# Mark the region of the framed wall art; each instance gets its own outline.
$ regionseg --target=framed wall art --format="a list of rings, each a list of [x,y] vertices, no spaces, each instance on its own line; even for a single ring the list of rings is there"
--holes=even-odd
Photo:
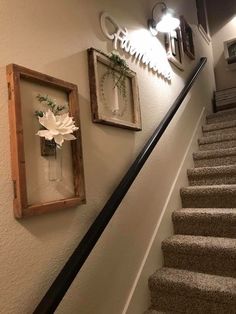
[[[229,40],[224,42],[224,56],[227,64],[227,68],[231,70],[235,70],[236,68],[236,38]]]
[[[195,55],[194,46],[192,29],[183,16],[180,17],[180,23],[183,43],[183,49],[185,53],[189,58],[193,60],[195,59]]]
[[[168,60],[173,64],[179,69],[182,71],[183,71],[182,57],[183,57],[182,41],[181,35],[180,28],[177,28],[177,29],[169,33],[166,33],[165,36],[165,44]]]
[[[82,150],[77,86],[64,81],[11,63],[7,68],[9,114],[11,150],[12,177],[14,189],[14,196],[13,205],[15,218],[20,218],[48,212],[75,206],[85,202],[85,197]]]
[[[210,43],[210,35],[208,21],[207,8],[206,4],[206,0],[196,0],[197,13],[198,21],[198,25],[199,31],[208,44]]]
[[[136,73],[129,69],[124,60],[117,55],[113,54],[109,56],[91,47],[88,51],[88,63],[89,69],[90,89],[92,121],[96,123],[100,123],[133,130],[137,131],[141,130],[141,117],[137,82]]]

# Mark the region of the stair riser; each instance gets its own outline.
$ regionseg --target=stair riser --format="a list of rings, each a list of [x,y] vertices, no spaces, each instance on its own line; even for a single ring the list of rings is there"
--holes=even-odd
[[[219,166],[228,165],[232,165],[236,163],[236,155],[230,155],[232,156],[220,157],[211,158],[205,159],[195,159],[194,157],[194,166],[197,167],[210,167]]]
[[[231,304],[226,304],[223,296],[221,302],[216,302],[212,301],[207,298],[199,298],[196,294],[196,297],[189,297],[174,293],[171,293],[171,286],[170,289],[165,289],[164,291],[160,290],[151,291],[151,298],[152,308],[156,310],[167,311],[173,311],[177,313],[180,312],[184,314],[235,314],[236,302],[232,302]]]
[[[218,116],[217,115],[214,117],[209,118],[205,119],[207,120],[207,124],[213,124],[217,123],[230,121],[235,120],[236,120],[236,114],[234,113],[230,115],[226,115]]]
[[[179,312],[174,311],[176,312],[171,312],[167,311],[169,312],[158,311],[150,309],[150,310],[147,311],[143,314],[177,314]],[[180,314],[182,313],[180,313],[179,311]]]
[[[220,129],[209,131],[203,131],[203,136],[208,136],[219,135],[226,134],[235,133],[236,131],[236,127],[231,127],[233,128]]]
[[[229,238],[236,238],[236,223],[231,221],[225,222],[219,221],[219,219],[215,219],[207,220],[204,222],[201,220],[196,220],[187,219],[179,221],[174,220],[173,222],[174,226],[174,233],[177,234],[187,235],[204,236],[226,237]]]
[[[230,103],[232,102],[229,103],[220,105],[220,103],[216,103],[216,108],[217,112],[218,112],[230,109],[234,109],[236,105],[236,103],[234,102]]]
[[[222,174],[221,176],[219,173],[217,177],[217,175],[195,176],[190,176],[188,177],[190,186],[194,186],[213,185],[232,184],[236,184],[236,175],[233,176],[229,174]]]
[[[204,254],[199,255],[198,249],[192,252],[186,252],[185,254],[182,252],[178,252],[178,248],[173,248],[169,249],[163,249],[164,255],[164,264],[166,267],[182,269],[204,273],[212,274],[221,276],[232,277],[236,278],[236,259],[230,258],[230,255],[224,256],[223,252],[219,257],[215,254],[207,255],[208,251],[206,249]]]
[[[218,193],[214,192],[208,193],[197,193],[193,195],[185,194],[186,193],[181,193],[182,203],[184,208],[236,208],[236,195],[227,191],[228,192],[222,193]]]
[[[202,151],[218,149],[223,149],[236,147],[236,140],[231,140],[233,141],[225,141],[212,143],[204,144],[199,144],[199,150]]]

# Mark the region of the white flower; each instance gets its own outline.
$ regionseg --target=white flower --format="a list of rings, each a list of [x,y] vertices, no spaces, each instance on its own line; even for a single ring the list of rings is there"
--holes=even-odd
[[[46,128],[46,130],[42,130],[38,131],[36,135],[38,135],[41,137],[45,137],[46,140],[50,140],[54,139],[55,143],[61,147],[65,139],[66,140],[75,140],[76,138],[72,133],[77,130],[78,130],[78,127],[76,127],[72,117],[69,117],[69,113],[64,114],[60,115],[54,115],[54,113],[50,110],[47,111],[47,112],[43,114],[43,117],[39,117],[39,122],[42,126]]]

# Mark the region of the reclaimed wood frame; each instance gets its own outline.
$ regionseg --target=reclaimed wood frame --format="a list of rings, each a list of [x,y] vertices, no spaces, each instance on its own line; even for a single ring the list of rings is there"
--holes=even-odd
[[[166,33],[165,36],[165,46],[168,60],[180,70],[182,71],[184,70],[182,62],[183,56],[183,50],[181,33],[180,28],[177,28],[175,31],[177,36],[176,45],[178,45],[174,48],[178,49],[179,58],[178,58],[173,50],[172,44],[173,38],[171,33]]]
[[[26,170],[24,148],[23,127],[21,105],[21,101],[20,80],[22,79],[42,85],[49,86],[67,93],[68,97],[69,112],[73,117],[77,126],[80,126],[78,99],[78,90],[76,85],[64,81],[26,68],[15,64],[10,64],[6,67],[8,90],[9,122],[10,128],[11,156],[12,176],[14,192],[13,206],[14,212],[14,217],[19,218],[40,214],[71,207],[81,204],[85,202],[84,173],[83,169],[82,148],[80,127],[75,133],[76,139],[77,140],[71,141],[71,147],[73,174],[74,186],[74,197],[36,204],[28,204],[27,194]]]
[[[90,86],[91,110],[92,116],[92,122],[98,123],[105,124],[122,128],[130,129],[135,131],[139,131],[142,129],[141,120],[141,116],[139,99],[138,86],[137,82],[136,73],[130,70],[127,76],[131,81],[132,93],[133,104],[131,104],[133,107],[133,115],[134,113],[133,121],[125,121],[121,119],[115,119],[107,115],[102,115],[99,111],[100,104],[99,99],[99,83],[97,67],[98,67],[98,62],[100,62],[109,68],[111,65],[111,61],[107,55],[93,48],[90,48],[87,50],[88,54],[89,80]]]
[[[183,49],[185,53],[190,59],[194,60],[195,58],[195,53],[194,46],[192,29],[183,16],[181,16],[180,19],[180,24],[182,36],[183,44]]]

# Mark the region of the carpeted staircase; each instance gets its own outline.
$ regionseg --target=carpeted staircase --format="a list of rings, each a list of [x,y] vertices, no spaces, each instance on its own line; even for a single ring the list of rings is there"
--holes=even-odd
[[[149,286],[151,293],[151,308],[146,314],[174,313],[203,314],[236,314],[236,109],[229,109],[207,116],[207,123],[203,128],[203,137],[199,139],[199,151],[193,154],[194,168],[188,170],[189,186],[180,190],[183,208],[174,212],[172,217],[175,235],[163,241],[162,246],[164,258],[164,267],[154,273],[149,279]]]

